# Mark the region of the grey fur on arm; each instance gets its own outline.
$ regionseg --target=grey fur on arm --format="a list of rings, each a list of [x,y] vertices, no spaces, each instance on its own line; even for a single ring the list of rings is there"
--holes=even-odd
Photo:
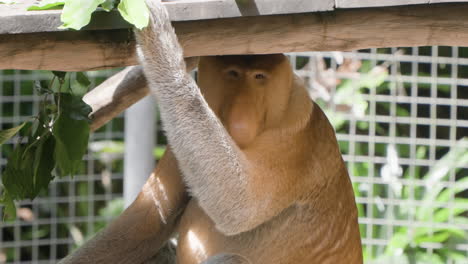
[[[150,26],[140,31],[136,30],[138,56],[142,64],[152,93],[156,96],[169,142],[177,159],[185,181],[191,193],[198,200],[199,204],[215,223],[217,228],[225,234],[236,234],[250,229],[263,222],[254,218],[252,212],[256,210],[251,207],[256,204],[247,189],[248,178],[247,163],[243,155],[226,131],[221,123],[205,101],[197,85],[190,75],[186,73],[182,50],[172,27],[165,7],[158,1],[147,0],[151,15]],[[220,185],[231,186],[228,190],[219,187]]]

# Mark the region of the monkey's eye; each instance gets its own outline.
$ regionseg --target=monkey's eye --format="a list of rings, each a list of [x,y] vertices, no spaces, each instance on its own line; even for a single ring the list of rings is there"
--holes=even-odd
[[[258,80],[261,80],[266,79],[266,75],[262,73],[258,73],[254,75],[254,78]]]
[[[227,70],[227,75],[232,78],[236,79],[240,77],[240,73],[236,70],[229,70],[228,72]]]

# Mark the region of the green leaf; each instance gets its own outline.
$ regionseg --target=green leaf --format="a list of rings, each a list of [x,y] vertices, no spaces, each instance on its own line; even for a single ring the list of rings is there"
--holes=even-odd
[[[440,243],[445,241],[450,238],[457,237],[462,238],[466,235],[465,231],[459,228],[455,227],[434,228],[424,227],[420,227],[415,230],[413,235],[414,237],[413,241],[418,244],[424,242],[435,242]]]
[[[52,92],[53,91],[49,89],[48,85],[45,85],[44,81],[34,81],[34,86],[37,92],[41,95],[47,94],[51,94]]]
[[[154,147],[153,154],[156,159],[161,159],[165,152],[166,148],[164,147],[156,147],[155,149]]]
[[[91,82],[88,78],[84,72],[77,72],[76,77],[77,83],[78,83],[84,87],[88,88],[91,84]]]
[[[457,224],[468,225],[468,217],[462,216],[457,217],[459,216],[453,218],[453,223]]]
[[[58,71],[52,71],[52,72],[54,75],[55,76],[60,80],[62,81],[64,80],[67,73],[68,72]]]
[[[49,132],[40,142],[35,152],[35,156],[33,166],[33,176],[34,196],[37,196],[42,190],[46,190],[49,184],[54,177],[52,171],[55,166],[54,153],[55,143],[55,139]]]
[[[468,211],[468,199],[466,198],[456,198],[453,204],[450,204],[450,208],[442,208],[440,209],[435,213],[433,218],[435,222],[446,222],[452,217],[460,215]]]
[[[447,188],[440,192],[436,199],[439,202],[448,202],[452,197],[461,192],[468,189],[468,177],[465,177],[461,179],[456,181],[450,188]]]
[[[58,94],[57,93],[57,97],[60,97],[61,102],[59,108],[60,106],[59,112],[65,114],[74,120],[84,120],[90,122],[89,116],[92,111],[92,109],[89,105],[84,102],[80,96],[78,96],[66,93]]]
[[[456,250],[445,248],[441,248],[443,249],[438,249],[439,252],[446,256],[446,258],[449,258],[455,261],[455,263],[462,263],[466,261],[466,255],[461,252]]]
[[[363,75],[359,81],[359,87],[361,88],[365,87],[370,88],[374,88],[380,86],[385,81],[388,76],[388,70],[386,67],[382,66],[375,66],[367,73]]]
[[[89,120],[88,116],[91,111],[91,109],[80,97],[69,94],[60,94],[60,104],[59,115],[53,126],[53,134],[56,140],[55,149],[55,157],[57,166],[60,170],[62,175],[74,174],[77,170],[81,162],[82,158],[86,152],[89,138]]]
[[[38,195],[41,190],[46,189],[53,178],[52,171],[55,165],[53,157],[54,145],[54,140],[49,129],[41,123],[36,127],[36,131],[32,133],[27,144],[17,145],[9,159],[3,174],[3,185],[10,198],[14,200],[19,200],[27,198],[33,199]]]
[[[84,72],[77,72],[75,75],[73,80],[71,80],[71,85],[72,91],[74,94],[83,95],[88,91],[91,84],[91,83],[88,78]]]
[[[139,29],[141,29],[147,26],[149,22],[149,11],[146,5],[145,0],[121,0],[120,4],[118,5],[118,9],[123,18],[130,23],[134,25]]]
[[[103,140],[101,141],[95,141],[90,144],[90,149],[94,152],[101,154],[103,153],[108,154],[123,154],[125,146],[123,141]]]
[[[28,198],[33,198],[34,194],[34,188],[32,182],[33,168],[32,163],[33,165],[34,156],[32,151],[26,151],[28,145],[17,145],[12,154],[9,158],[6,166],[2,176],[3,185],[10,196],[12,200],[18,200]]]
[[[105,0],[101,5],[101,6],[104,10],[108,12],[115,8],[116,4],[117,1],[115,0]]]
[[[124,200],[121,198],[117,198],[113,200],[112,200],[103,208],[99,210],[99,216],[108,217],[116,217],[120,215],[124,210],[125,209]]]
[[[106,0],[65,0],[65,3],[61,17],[61,21],[64,23],[58,28],[69,28],[73,29],[78,30],[85,26],[89,23],[91,19],[91,15],[97,8],[101,4]]]
[[[28,11],[41,10],[59,9],[63,7],[64,3],[64,1],[50,0],[43,0],[38,3],[38,4],[31,6],[27,8]]]
[[[61,93],[70,92],[70,78],[66,78],[66,76],[65,74],[62,78],[62,75],[55,75],[54,73],[54,76],[56,76],[58,80],[59,81],[54,81],[49,88],[52,92],[57,93]],[[54,72],[57,73],[62,73],[60,72]]]
[[[14,4],[17,2],[14,0],[1,0],[0,3],[1,4]]]
[[[439,196],[443,194],[442,190],[445,189],[436,183],[446,178],[451,169],[459,168],[463,165],[468,163],[468,149],[463,146],[468,142],[468,138],[463,138],[453,147],[450,150],[444,157],[435,163],[427,174],[423,178],[426,183],[426,193],[424,194],[423,203],[417,212],[416,216],[418,220],[428,220],[430,215],[436,210],[433,206],[433,202],[440,199]]]
[[[445,231],[446,232],[442,231],[444,232],[440,232],[433,234],[429,234],[425,236],[422,236],[415,238],[413,242],[417,244],[420,244],[425,242],[434,243],[441,243],[447,240],[451,235],[449,232]]]
[[[416,264],[428,264],[426,263],[435,264],[443,264],[445,263],[439,255],[431,253],[423,252],[417,252],[416,255]]]
[[[18,133],[24,126],[27,122],[25,122],[13,128],[12,128],[0,131],[0,145],[4,144],[4,143]]]
[[[1,198],[0,199],[0,203],[4,205],[4,214],[3,219],[6,220],[12,220],[16,218],[16,207],[13,200],[9,194],[6,190],[3,190],[3,193]]]
[[[384,254],[387,256],[394,256],[396,252],[400,250],[404,250],[409,244],[411,242],[408,235],[404,232],[398,232],[400,233],[395,233],[391,239],[388,243]]]

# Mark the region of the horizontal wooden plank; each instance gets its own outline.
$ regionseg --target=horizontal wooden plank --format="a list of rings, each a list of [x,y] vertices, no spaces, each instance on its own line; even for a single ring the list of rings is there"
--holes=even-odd
[[[335,0],[336,4],[336,8],[357,8],[374,7],[397,6],[407,5],[424,4],[444,3],[459,2],[468,2],[468,0]]]
[[[183,21],[200,20],[249,16],[256,16],[311,12],[332,10],[334,6],[334,0],[322,0],[318,1],[300,0],[236,0],[179,0],[165,3],[172,21]],[[10,34],[63,31],[57,28],[61,25],[60,18],[61,10],[33,11],[26,11],[28,7],[34,4],[35,0],[26,0],[10,5],[0,4],[0,34]],[[84,30],[121,29],[130,27],[130,25],[123,20],[118,12],[114,11],[109,13],[102,11],[100,12],[95,12],[90,24]]]
[[[128,29],[122,29],[121,30],[87,31],[51,32],[22,34],[13,34],[0,36],[0,65],[0,69],[33,69],[76,71],[93,70],[118,67],[137,64],[135,56],[135,50],[132,31]]]
[[[259,54],[306,51],[340,51],[382,47],[439,45],[458,46],[466,46],[468,42],[468,3],[441,4],[434,8],[428,5],[419,5],[400,7],[337,10],[332,12],[269,16],[245,17],[211,20],[174,22],[175,29],[187,57],[194,56],[236,54]],[[136,64],[133,36],[129,30],[110,30],[112,31],[59,32],[7,35],[0,40],[0,69],[50,69],[76,71],[132,65]]]

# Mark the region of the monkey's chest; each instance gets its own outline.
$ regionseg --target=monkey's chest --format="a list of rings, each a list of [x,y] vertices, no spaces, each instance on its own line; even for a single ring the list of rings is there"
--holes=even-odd
[[[277,217],[278,219],[262,225],[253,230],[234,236],[225,236],[216,229],[214,223],[197,204],[193,199],[187,207],[183,215],[178,229],[179,235],[177,254],[177,264],[197,264],[211,256],[221,253],[236,253],[248,257],[254,264],[265,263],[270,263],[289,264],[288,259],[295,259],[298,257],[293,254],[301,254],[301,249],[306,238],[304,232],[311,226],[304,226],[304,221],[298,220],[297,215],[293,208],[285,210],[282,214]]]

